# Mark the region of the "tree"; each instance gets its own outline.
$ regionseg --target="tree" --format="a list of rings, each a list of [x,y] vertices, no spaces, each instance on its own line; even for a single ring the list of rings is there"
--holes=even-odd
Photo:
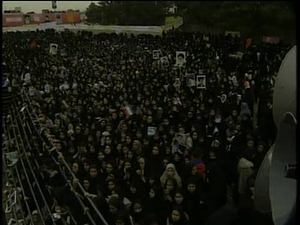
[[[87,10],[86,14],[89,20],[87,21],[92,21],[96,23],[102,22],[102,24],[107,24],[130,25],[162,25],[164,22],[165,15],[172,3],[171,1],[100,1],[97,6],[92,2]]]
[[[292,35],[295,31],[295,1],[215,1],[211,2],[207,1],[100,1],[97,6],[94,2],[89,6],[86,13],[89,22],[107,24],[130,25],[163,25],[168,11],[171,6],[176,5],[177,9],[176,15],[182,16],[185,24],[197,24],[201,27],[216,28],[219,30],[237,30],[246,36],[251,35],[255,36],[271,34],[289,33]]]
[[[259,35],[269,30],[295,29],[295,14],[293,10],[295,5],[294,1],[280,1],[276,2],[264,1],[216,1],[212,2],[204,1],[176,1],[175,3],[178,9],[178,15],[182,16],[185,24],[196,24],[201,27],[205,26],[208,28],[218,28],[218,30],[238,30],[245,34]]]
[[[92,23],[100,23],[102,20],[101,14],[102,12],[101,6],[94,4],[96,3],[91,3],[87,9],[86,8],[86,12],[87,22]]]

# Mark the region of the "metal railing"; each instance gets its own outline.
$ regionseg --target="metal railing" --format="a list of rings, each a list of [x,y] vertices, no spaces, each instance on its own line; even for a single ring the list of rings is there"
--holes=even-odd
[[[51,139],[45,140],[42,136],[38,130],[38,127],[42,129],[42,125],[39,122],[37,114],[33,111],[33,107],[31,104],[30,98],[27,93],[27,90],[23,87],[21,97],[22,95],[23,102],[26,102],[27,107],[24,111],[26,112],[28,117],[30,117],[30,122],[34,125],[33,128],[34,130],[35,128],[35,132],[39,137],[44,142],[49,144],[51,149],[55,149],[52,151],[55,151],[59,156],[59,153],[55,147],[55,146]],[[55,159],[53,155],[52,156],[53,160],[60,164],[60,170],[62,174],[65,178],[66,182],[75,193],[75,195],[78,201],[82,207],[85,212],[86,208],[83,203],[81,199],[77,196],[75,191],[66,176],[62,168],[62,166],[66,168],[69,174],[71,174],[72,178],[76,180],[76,177],[70,168],[67,162],[62,157],[59,161],[61,162],[59,162]],[[103,216],[95,205],[93,201],[88,195],[84,195],[84,196],[90,204],[92,208],[101,220],[103,225],[108,225],[108,224]],[[86,213],[90,220],[92,224],[96,224],[89,211],[86,212]],[[83,187],[79,182],[78,186],[80,190],[84,193],[86,193],[86,192]],[[32,122],[37,120],[37,123]],[[29,111],[31,108],[31,112]]]
[[[34,224],[33,218],[31,213],[32,207],[36,208],[41,219],[41,224],[45,225],[49,223],[56,224],[56,221],[53,217],[50,206],[45,195],[53,198],[50,191],[41,185],[37,176],[38,170],[42,179],[44,178],[39,166],[39,156],[46,154],[52,158],[53,162],[59,165],[59,169],[66,182],[66,184],[74,194],[83,211],[93,225],[100,224],[95,222],[95,218],[92,217],[90,212],[78,195],[65,173],[64,168],[71,176],[73,180],[77,178],[72,172],[67,162],[62,158],[56,160],[51,151],[44,146],[50,144],[50,148],[59,154],[50,138],[46,141],[38,131],[42,126],[38,121],[37,115],[34,111],[29,97],[26,92],[26,88],[22,88],[21,94],[17,94],[18,89],[6,95],[4,105],[6,109],[6,115],[2,114],[3,124],[3,132],[6,139],[5,153],[13,150],[17,151],[19,157],[17,163],[9,168],[4,163],[5,171],[8,169],[14,188],[20,187],[23,198],[22,200],[18,194],[17,199],[18,205],[25,204],[26,212],[21,209],[21,214],[23,221],[29,220]],[[82,185],[78,183],[79,190],[83,193],[91,208],[104,225],[108,224],[90,197],[86,193]],[[16,204],[12,208],[13,215],[12,218],[18,220]],[[78,224],[71,212],[68,212],[73,224]],[[24,185],[29,187],[29,191],[25,192]],[[33,141],[34,135],[38,139],[38,143]],[[63,224],[67,224],[63,216],[62,218]],[[28,200],[28,194],[33,198]]]
[[[25,135],[26,143],[27,143],[29,148],[32,149],[34,149],[34,145],[36,150],[38,155],[40,155],[42,154],[39,150],[36,145],[33,144],[33,147],[31,143],[31,142],[26,134],[26,133],[30,133],[28,134],[33,135],[33,132],[28,123],[28,121],[26,121],[25,124],[28,126],[22,126],[24,137]],[[24,120],[28,119],[28,118],[22,116],[19,111],[17,109],[16,112],[18,114],[17,118],[19,119],[19,125],[20,124],[25,122],[20,120],[20,118],[23,118]],[[70,214],[70,216],[74,223],[76,224],[76,222],[72,214]],[[37,160],[33,159],[38,168],[40,168],[40,166],[38,164]],[[16,109],[17,107],[14,101],[14,103],[13,104]],[[48,212],[50,212],[49,206],[47,209]],[[32,169],[30,163],[29,165],[30,169]],[[36,177],[34,175],[34,179],[37,181]],[[46,197],[42,196],[43,199],[46,199],[44,198]],[[27,128],[27,131],[25,131],[25,128]],[[65,223],[64,219],[63,217],[63,220]],[[26,157],[28,157],[27,154]],[[39,188],[39,185],[37,184],[38,186]],[[23,145],[25,148],[24,144]],[[39,147],[41,147],[40,145]],[[49,193],[50,195],[50,192]]]
[[[16,96],[10,98],[10,101],[7,107],[9,108],[8,116],[5,117],[3,125],[3,134],[2,139],[4,139],[4,146],[3,151],[4,155],[13,151],[17,151],[18,159],[13,165],[6,165],[5,156],[3,160],[4,171],[9,173],[10,175],[5,174],[7,179],[15,189],[19,188],[21,190],[23,198],[21,200],[19,193],[16,194],[16,199],[24,224],[28,224],[29,220],[33,225],[35,223],[31,214],[31,211],[36,208],[41,219],[40,224],[57,224],[53,217],[47,201],[45,197],[46,192],[40,186],[40,180],[36,177],[33,166],[38,168],[37,159],[34,157],[35,165],[31,165],[31,160],[27,154],[35,152],[30,143],[29,136],[25,128],[28,128],[28,123],[24,123],[21,118],[22,118],[19,112],[20,109],[15,105]],[[9,218],[15,220],[20,225],[18,214],[17,216],[16,202],[11,207],[14,214]],[[25,191],[24,184],[28,186],[31,192],[29,193]],[[26,207],[26,212],[23,211],[22,207],[22,203],[24,203]],[[25,179],[22,179],[21,173],[25,174]],[[36,186],[37,190],[34,190],[34,185]],[[39,202],[38,197],[42,197]],[[29,204],[33,199],[33,204]],[[66,224],[63,218],[63,224]],[[28,199],[27,196],[33,197]],[[8,211],[6,215],[10,214]]]
[[[2,149],[3,157],[3,169],[5,172],[5,179],[7,182],[4,188],[10,191],[14,190],[16,195],[16,202],[12,206],[13,216],[11,216],[11,219],[18,220],[19,216],[17,215],[18,211],[16,208],[17,204],[19,207],[19,211],[21,212],[21,216],[23,221],[30,220],[28,221],[34,222],[31,215],[31,211],[27,200],[23,201],[26,195],[23,186],[19,173],[17,166],[17,164],[13,165],[7,165],[5,157],[7,153],[8,154],[17,149],[20,152],[19,146],[17,144],[16,136],[12,135],[12,131],[17,126],[13,123],[11,123],[12,119],[11,116],[6,117],[2,114],[4,116],[2,126],[3,133],[2,137],[3,143]],[[5,92],[6,96],[2,96],[2,100],[7,100],[2,103],[6,108],[8,115],[10,106],[11,100],[16,96],[15,93],[11,93]],[[23,209],[22,204],[24,201],[26,208],[26,213]],[[19,193],[18,193],[20,188],[23,198],[21,201],[21,197]],[[7,215],[11,214],[8,211],[6,214]],[[23,160],[21,156],[19,160]],[[8,200],[10,197],[8,195]]]

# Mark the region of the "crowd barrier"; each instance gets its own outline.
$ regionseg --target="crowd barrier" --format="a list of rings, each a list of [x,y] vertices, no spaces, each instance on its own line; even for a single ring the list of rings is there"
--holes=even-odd
[[[3,142],[3,163],[6,174],[6,179],[9,181],[5,188],[10,190],[10,193],[6,200],[7,206],[11,210],[6,209],[6,216],[20,224],[23,219],[24,224],[35,224],[32,212],[34,209],[40,218],[40,223],[44,225],[57,224],[78,224],[69,209],[59,220],[55,217],[55,202],[58,202],[54,198],[50,188],[45,183],[42,166],[43,166],[41,157],[48,156],[52,159],[54,164],[58,165],[60,172],[65,180],[66,184],[75,195],[78,202],[87,216],[91,224],[96,225],[100,222],[95,222],[96,216],[101,220],[101,224],[108,225],[106,221],[92,200],[89,196],[83,196],[89,202],[88,206],[84,204],[82,199],[76,193],[76,191],[72,185],[72,181],[75,177],[66,161],[62,158],[54,157],[59,154],[51,140],[45,140],[39,131],[42,127],[34,110],[26,89],[22,89],[22,94],[18,94],[11,99],[8,116],[3,116],[3,134],[2,138]],[[84,189],[80,183],[78,183],[79,189],[84,193]],[[16,195],[16,200],[13,204],[11,199],[14,194]],[[14,158],[10,157],[13,153],[16,153]],[[13,162],[10,166],[6,164]],[[72,177],[67,177],[66,173]],[[24,186],[29,187],[27,190]],[[52,148],[50,150],[46,146]],[[16,189],[19,192],[16,194]]]
[[[163,27],[155,26],[113,26],[91,25],[82,24],[70,25],[59,25],[52,23],[50,24],[44,24],[33,26],[11,27],[5,27],[3,28],[3,32],[12,32],[21,31],[19,32],[34,31],[39,30],[54,29],[58,31],[68,30],[76,32],[81,31],[91,31],[97,33],[127,33],[136,35],[141,34],[162,35],[163,29],[164,31]]]

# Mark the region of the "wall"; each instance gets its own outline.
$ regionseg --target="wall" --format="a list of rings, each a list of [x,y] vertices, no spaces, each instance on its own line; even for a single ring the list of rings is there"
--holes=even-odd
[[[8,14],[4,14],[2,18],[2,23],[4,27],[11,26],[22,26],[24,24],[23,19],[23,14],[21,13],[10,13]]]
[[[2,15],[3,20],[2,21],[3,27],[9,27],[27,25],[34,24],[38,24],[48,22],[57,22],[57,24],[59,24],[81,23],[81,21],[80,12],[68,12],[64,13],[59,13],[39,14],[33,14],[13,13],[6,13]],[[57,19],[56,15],[59,15],[60,19]]]

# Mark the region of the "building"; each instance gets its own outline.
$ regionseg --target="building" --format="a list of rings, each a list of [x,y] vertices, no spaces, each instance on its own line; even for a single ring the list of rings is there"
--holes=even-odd
[[[33,13],[35,12],[27,13],[25,14],[21,12],[21,9],[22,8],[18,7],[20,10],[6,11],[4,13],[2,17],[2,23],[3,27],[21,26],[26,25],[37,25],[43,23],[51,22],[55,22],[58,24],[71,24],[84,22],[85,18],[79,11],[80,10],[74,11],[69,10],[67,11],[55,11],[43,10],[42,13]]]

